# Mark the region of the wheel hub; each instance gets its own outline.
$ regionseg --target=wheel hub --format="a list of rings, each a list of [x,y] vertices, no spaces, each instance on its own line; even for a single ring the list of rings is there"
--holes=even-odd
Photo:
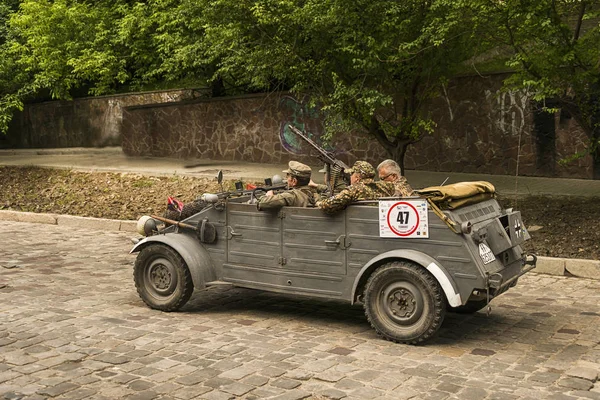
[[[391,311],[393,315],[404,318],[408,318],[415,312],[416,306],[416,301],[414,297],[410,292],[405,289],[401,289],[394,292],[388,299],[388,306]]]
[[[168,268],[163,264],[155,265],[151,272],[151,278],[155,287],[160,290],[165,290],[170,286],[172,278],[171,274]]]
[[[408,326],[420,319],[424,311],[424,303],[422,295],[419,289],[409,281],[398,281],[389,284],[384,287],[380,293],[379,304],[381,311],[392,321],[397,324]]]
[[[157,296],[167,296],[174,292],[177,285],[177,275],[174,266],[167,260],[163,258],[157,258],[151,262],[145,273],[145,280],[149,291]]]

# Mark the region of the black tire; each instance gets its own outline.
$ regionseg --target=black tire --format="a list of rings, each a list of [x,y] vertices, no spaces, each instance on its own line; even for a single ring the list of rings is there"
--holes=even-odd
[[[162,244],[151,244],[141,250],[136,259],[134,267],[134,279],[137,291],[142,300],[151,308],[166,311],[175,311],[182,307],[190,299],[194,288],[189,269],[180,255],[170,247]]]
[[[410,262],[396,261],[381,265],[368,279],[364,294],[364,303],[365,313],[372,327],[384,338],[391,341],[410,344],[419,344],[431,338],[439,329],[444,319],[446,310],[445,297],[437,280],[426,270],[421,267]]]
[[[483,309],[487,306],[487,298],[482,300],[475,300],[469,301],[464,305],[456,307],[449,307],[448,311],[460,314],[472,314]]]

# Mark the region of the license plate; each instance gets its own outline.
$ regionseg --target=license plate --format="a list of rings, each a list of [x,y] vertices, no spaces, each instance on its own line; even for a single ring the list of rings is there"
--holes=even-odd
[[[484,243],[480,243],[479,246],[479,254],[484,264],[488,264],[496,260],[496,259],[493,253],[490,248]]]

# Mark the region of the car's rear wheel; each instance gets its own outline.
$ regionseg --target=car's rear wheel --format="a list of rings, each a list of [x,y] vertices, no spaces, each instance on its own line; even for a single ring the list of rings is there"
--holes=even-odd
[[[404,261],[395,261],[383,265],[375,270],[367,282],[364,295],[364,304],[366,316],[373,327],[381,336],[389,340],[403,343],[418,344],[432,337],[439,330],[445,315],[445,298],[438,282],[428,271],[413,263]]]
[[[141,250],[136,259],[134,267],[134,279],[138,294],[147,305],[152,308],[165,311],[174,311],[182,307],[191,297],[194,288],[189,269],[180,255],[171,248],[163,244],[151,244]]]

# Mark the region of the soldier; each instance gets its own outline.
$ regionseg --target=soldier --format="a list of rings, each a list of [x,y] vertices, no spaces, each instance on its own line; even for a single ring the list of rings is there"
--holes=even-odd
[[[374,181],[375,170],[372,165],[365,161],[356,161],[352,168],[344,170],[346,173],[350,174],[351,186],[343,190],[338,194],[332,197],[317,202],[317,206],[327,213],[333,213],[346,208],[351,202],[359,200],[368,200],[391,196],[394,194],[395,188],[392,183],[383,181]]]
[[[274,194],[272,190],[268,191],[264,196],[258,199],[257,206],[258,210],[277,208],[285,206],[304,207],[314,207],[315,203],[314,189],[308,186],[311,176],[311,167],[296,161],[290,161],[288,165],[289,169],[282,171],[287,174],[287,182],[288,186],[291,190],[278,194]]]
[[[339,168],[332,164],[331,169],[331,174],[335,175],[333,179],[333,190],[334,194],[340,192],[347,187],[345,183],[340,169],[336,175],[335,168]],[[312,178],[308,186],[315,188],[317,193],[320,195],[329,195],[328,191],[329,189],[327,184],[318,184],[312,181]],[[317,172],[324,173],[324,181],[327,182],[327,164],[325,164],[323,168]]]
[[[413,195],[413,190],[408,183],[406,178],[401,175],[401,170],[397,162],[391,159],[387,159],[380,163],[377,168],[379,177],[379,180],[393,183],[395,187],[394,197],[408,197]]]

